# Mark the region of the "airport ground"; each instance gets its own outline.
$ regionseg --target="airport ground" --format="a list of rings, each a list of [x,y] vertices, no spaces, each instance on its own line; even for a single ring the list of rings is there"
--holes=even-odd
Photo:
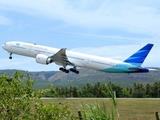
[[[121,120],[156,120],[155,113],[156,111],[160,112],[160,99],[158,98],[118,98],[117,101],[117,106],[120,117],[118,118]],[[112,104],[111,99],[107,98],[42,98],[45,103],[56,103],[62,105],[66,103],[67,103],[69,104],[69,108],[75,116],[77,115],[78,117],[78,111],[81,110],[82,110],[81,105],[81,103],[88,104],[99,103],[101,106],[104,102],[106,106],[107,107],[109,112],[111,110],[111,106]]]

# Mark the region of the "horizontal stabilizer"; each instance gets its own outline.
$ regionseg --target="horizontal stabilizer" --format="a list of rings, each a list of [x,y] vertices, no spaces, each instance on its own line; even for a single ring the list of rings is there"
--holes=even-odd
[[[136,70],[143,69],[140,67],[127,67],[128,69],[132,69]]]
[[[158,69],[149,69],[149,71],[158,71]]]

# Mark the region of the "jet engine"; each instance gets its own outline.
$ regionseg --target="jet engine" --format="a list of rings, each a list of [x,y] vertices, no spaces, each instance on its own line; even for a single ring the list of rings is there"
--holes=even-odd
[[[38,54],[36,57],[36,62],[38,63],[47,65],[53,62],[51,58],[46,55],[42,54]]]

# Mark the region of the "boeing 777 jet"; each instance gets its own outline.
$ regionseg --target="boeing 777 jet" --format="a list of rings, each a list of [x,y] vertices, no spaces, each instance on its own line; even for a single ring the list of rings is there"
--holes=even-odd
[[[49,64],[54,63],[61,66],[63,66],[58,69],[68,74],[70,70],[71,71],[77,74],[80,72],[77,69],[77,67],[89,68],[92,69],[105,72],[116,73],[140,73],[149,72],[149,69],[141,67],[142,64],[153,46],[153,44],[148,44],[135,53],[125,60],[123,61],[116,60],[108,58],[85,54],[76,52],[70,51],[65,48],[61,48],[61,49],[44,46],[40,45],[23,42],[15,41],[10,41],[12,42],[7,42],[1,46],[10,54],[9,59],[12,59],[12,54],[16,54],[29,57],[35,58],[36,62],[42,64],[48,65]],[[67,69],[68,66],[71,66],[71,69]]]

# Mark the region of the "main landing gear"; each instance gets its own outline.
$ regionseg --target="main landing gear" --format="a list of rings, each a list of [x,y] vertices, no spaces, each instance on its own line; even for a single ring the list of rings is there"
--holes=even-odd
[[[12,53],[10,53],[10,55],[9,59],[12,59]]]
[[[76,67],[72,68],[69,69],[69,70],[64,67],[60,67],[59,70],[66,73],[69,73],[69,71],[73,72],[77,74],[79,74],[79,72],[80,71],[76,70]]]
[[[76,70],[75,66],[74,68],[70,68],[70,71],[75,72],[73,73],[79,74],[79,72],[80,71]]]
[[[59,70],[66,73],[69,73],[69,70],[65,69],[67,68],[60,67]]]

